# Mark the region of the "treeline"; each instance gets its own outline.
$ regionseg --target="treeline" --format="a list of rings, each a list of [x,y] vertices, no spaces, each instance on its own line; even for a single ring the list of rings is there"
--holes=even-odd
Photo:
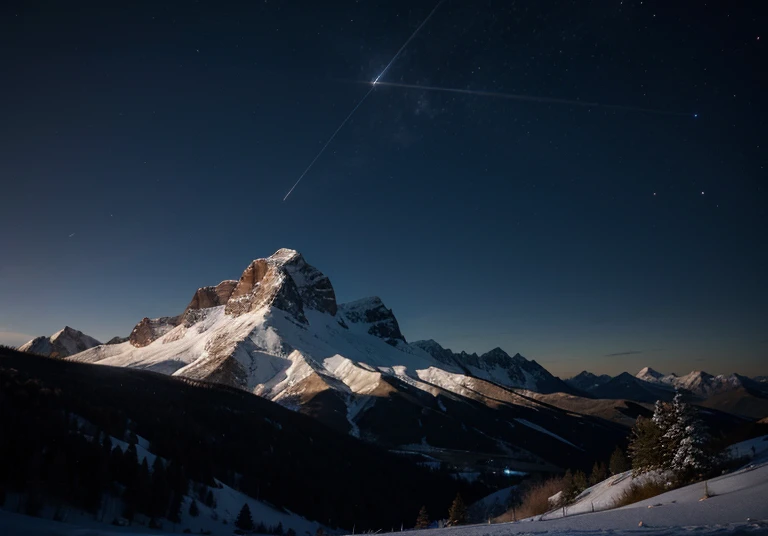
[[[124,506],[123,516],[131,521],[138,512],[150,518],[166,518],[174,523],[180,521],[182,499],[191,484],[186,470],[176,459],[167,464],[158,456],[150,469],[146,457],[139,462],[134,433],[128,436],[130,443],[125,450],[113,444],[109,434],[98,430],[88,436],[79,418],[62,408],[62,390],[46,388],[39,380],[26,379],[15,370],[0,368],[0,458],[7,462],[0,465],[0,500],[7,501],[8,492],[17,493],[23,500],[18,509],[29,515],[38,515],[45,501],[56,506],[55,518],[62,516],[64,506],[72,506],[97,515],[108,496],[122,498]],[[202,500],[210,506],[214,501],[210,488],[198,486]]]
[[[162,503],[173,518],[172,504],[178,503],[172,492],[179,489],[175,467],[183,468],[183,478],[212,486],[214,477],[251,496],[330,526],[374,530],[413,523],[422,504],[442,517],[458,491],[471,501],[489,492],[485,487],[467,484],[416,466],[376,447],[335,432],[309,418],[252,395],[208,385],[203,388],[162,375],[144,371],[83,364],[0,350],[0,367],[4,369],[1,386],[3,418],[0,430],[4,460],[14,461],[1,467],[1,482],[40,482],[34,473],[46,474],[42,460],[38,463],[28,460],[36,454],[50,456],[61,450],[67,470],[65,491],[40,490],[61,497],[71,497],[74,503],[94,512],[101,492],[108,486],[106,475],[128,494],[126,502],[136,513],[159,514],[154,505]],[[175,473],[167,485],[171,495],[143,504],[148,472],[151,480],[154,471],[136,464],[136,472],[117,476],[105,454],[103,436],[123,437],[127,429],[151,441],[151,452],[167,461],[166,473]],[[99,442],[71,432],[72,420],[68,416],[80,416],[99,428]]]

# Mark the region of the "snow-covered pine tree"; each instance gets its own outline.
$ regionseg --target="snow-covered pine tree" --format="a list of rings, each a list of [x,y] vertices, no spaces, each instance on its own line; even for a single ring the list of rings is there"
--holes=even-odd
[[[708,441],[708,435],[701,422],[697,417],[694,408],[683,401],[679,392],[673,400],[674,423],[670,430],[670,436],[674,439],[676,448],[671,458],[669,467],[678,479],[685,480],[694,479],[707,471],[711,466],[711,460],[705,449]]]
[[[660,466],[666,469],[670,467],[672,458],[678,446],[680,438],[674,428],[675,423],[674,404],[670,404],[657,399],[655,406],[652,421],[658,427],[660,434],[657,445],[657,453],[660,458]],[[677,392],[675,399],[681,396]]]

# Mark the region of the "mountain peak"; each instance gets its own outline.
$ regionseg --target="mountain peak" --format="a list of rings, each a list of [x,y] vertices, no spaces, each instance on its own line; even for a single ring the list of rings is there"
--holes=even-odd
[[[93,347],[101,345],[101,342],[72,327],[66,326],[49,337],[41,336],[34,339],[22,345],[19,349],[21,351],[52,357],[66,357]]]
[[[329,279],[320,271],[307,263],[302,255],[293,249],[282,248],[266,259],[256,259],[245,269],[226,304],[226,313],[236,316],[267,306],[273,306],[289,313],[303,324],[307,322],[304,312],[304,307],[335,315],[337,311],[335,293]]]
[[[650,367],[646,366],[639,371],[636,377],[642,379],[650,378],[659,379],[663,378],[665,375],[657,371]]]

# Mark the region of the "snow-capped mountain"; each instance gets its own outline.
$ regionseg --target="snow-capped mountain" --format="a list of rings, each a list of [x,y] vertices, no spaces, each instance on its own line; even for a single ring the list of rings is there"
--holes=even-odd
[[[569,386],[549,372],[535,361],[526,359],[518,353],[511,356],[498,347],[484,354],[455,353],[443,347],[433,340],[424,340],[411,343],[412,347],[425,351],[442,364],[453,368],[457,368],[474,377],[484,379],[507,387],[525,389],[543,393],[562,392],[571,392]]]
[[[749,378],[736,374],[714,376],[703,371],[693,371],[683,376],[678,376],[673,373],[665,375],[649,367],[644,367],[635,377],[641,380],[674,389],[687,391],[694,395],[704,398],[720,393],[736,390],[741,388],[756,387],[760,390],[759,383]]]
[[[439,447],[502,453],[525,463],[559,460],[567,453],[572,461],[580,456],[594,460],[592,438],[601,437],[599,449],[625,433],[610,423],[576,416],[516,394],[511,387],[551,392],[571,389],[535,362],[518,355],[512,356],[498,348],[485,354],[455,354],[433,342],[408,344],[392,311],[377,296],[338,305],[330,280],[295,251],[283,248],[268,258],[254,260],[237,280],[225,280],[216,286],[199,288],[182,314],[139,321],[126,342],[95,347],[69,358],[74,361],[140,368],[177,376],[220,383],[247,391],[314,416],[338,430],[381,444],[419,450],[432,450]]]
[[[645,367],[636,374],[636,378],[652,383],[663,385],[673,385],[678,378],[674,373],[666,375],[659,372],[650,367]]]
[[[58,357],[63,358],[103,344],[102,343],[78,330],[65,325],[63,329],[48,337],[43,336],[37,337],[21,346],[18,350],[25,352],[32,353],[49,357]]]
[[[584,392],[589,393],[594,389],[608,382],[612,379],[610,375],[602,374],[604,375],[597,375],[587,371],[583,371],[575,376],[564,381],[569,385]]]

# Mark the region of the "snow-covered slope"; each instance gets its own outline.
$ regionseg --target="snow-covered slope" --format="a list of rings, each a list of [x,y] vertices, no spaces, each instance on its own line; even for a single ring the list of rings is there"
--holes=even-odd
[[[565,518],[561,511],[517,522],[492,525],[487,524],[441,529],[440,534],[448,533],[453,536],[500,536],[510,534],[546,534],[554,536],[577,534],[584,536],[638,534],[664,536],[676,534],[716,535],[768,535],[768,503],[765,499],[768,493],[768,464],[748,466],[743,469],[708,481],[710,499],[701,501],[704,491],[702,482],[665,493],[656,497],[617,509],[602,511],[591,512],[590,502],[606,503],[618,496],[617,492],[628,478],[618,475],[585,491],[580,497],[579,503],[584,503],[584,509],[571,508]],[[418,534],[429,535],[433,531],[413,531]]]
[[[48,337],[43,336],[37,337],[21,346],[19,350],[23,352],[27,352],[50,357],[67,357],[94,347],[101,345],[102,343],[78,330],[68,326]]]

